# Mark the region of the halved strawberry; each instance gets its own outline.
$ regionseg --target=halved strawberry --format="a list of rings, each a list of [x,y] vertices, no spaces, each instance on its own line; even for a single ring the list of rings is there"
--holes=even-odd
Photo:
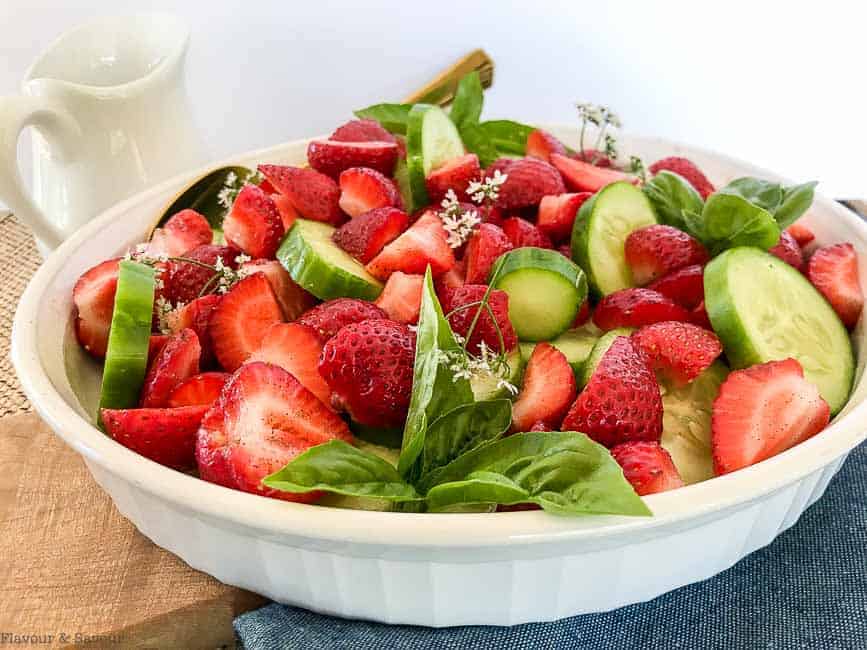
[[[387,176],[392,175],[398,156],[398,147],[395,142],[381,141],[370,141],[354,142],[327,140],[314,140],[309,143],[307,153],[309,163],[312,168],[337,180],[343,171],[355,167],[371,168]]]
[[[481,170],[478,155],[470,153],[447,161],[430,173],[426,180],[426,185],[430,203],[437,204],[444,198],[449,188],[455,191],[459,201],[469,201],[466,190],[471,181],[478,181],[481,175]]]
[[[673,321],[664,321],[645,326],[632,333],[631,337],[634,343],[643,350],[653,369],[676,384],[683,385],[692,381],[711,365],[722,352],[722,344],[714,333],[695,324]]]
[[[278,262],[274,260],[254,260],[243,264],[241,268],[250,274],[260,272],[264,274],[272,288],[286,320],[292,321],[309,309],[316,305],[317,299],[293,281],[286,269]]]
[[[789,358],[784,360],[767,362],[731,372],[721,386],[713,404],[711,426],[711,443],[716,474],[725,474],[751,465],[771,457],[811,437],[823,429],[829,423],[830,409],[815,385],[805,379],[801,365],[796,360]]]
[[[501,351],[500,335],[507,353],[517,346],[517,336],[509,317],[508,294],[500,290],[492,290],[489,296],[488,303],[493,313],[494,321],[488,311],[477,306],[489,287],[481,284],[468,284],[453,289],[444,289],[441,294],[442,310],[447,315],[452,331],[466,338],[474,321],[475,326],[467,344],[467,349],[474,353],[478,352],[481,343],[498,353]],[[473,305],[461,310],[457,309],[468,305]]]
[[[403,208],[401,196],[394,182],[377,170],[363,167],[353,167],[341,173],[339,179],[340,194],[339,205],[341,209],[351,217],[356,217],[374,209],[388,207]]]
[[[286,196],[278,193],[272,193],[270,196],[280,216],[285,233],[289,231],[296,219],[302,217],[290,199]]]
[[[208,327],[212,313],[222,296],[216,294],[208,294],[176,309],[167,316],[167,323],[172,333],[176,334],[187,328],[191,329],[196,333],[201,349],[200,366],[210,366],[214,359],[213,347]]]
[[[308,219],[339,225],[346,219],[339,206],[340,190],[337,184],[332,178],[314,170],[288,166],[260,164],[257,169],[272,185],[277,191],[288,199],[301,216]]]
[[[603,168],[592,164],[557,154],[551,154],[551,163],[561,173],[567,187],[574,192],[596,192],[611,183],[619,181],[626,181],[637,184],[638,179],[634,177],[616,170]]]
[[[681,268],[658,279],[651,283],[647,288],[658,292],[687,309],[694,309],[704,300],[703,277],[703,265],[696,264]]]
[[[586,386],[572,405],[561,426],[561,430],[583,432],[600,444],[611,447],[624,442],[638,440],[658,442],[661,436],[663,411],[659,385],[642,351],[636,347],[628,337],[616,337],[600,361]]]
[[[785,229],[795,240],[802,249],[812,242],[815,238],[814,233],[805,225],[800,222],[796,222]]]
[[[447,241],[447,234],[440,219],[434,213],[427,213],[422,216],[407,230],[382,250],[366,267],[370,274],[385,281],[392,272],[399,271],[410,274],[423,274],[429,264],[433,276],[442,275],[455,265],[454,254]]]
[[[512,429],[517,432],[528,431],[541,425],[549,428],[543,430],[556,430],[575,399],[577,392],[577,386],[572,369],[563,353],[548,343],[543,342],[537,344],[534,348],[525,370],[522,388],[513,405],[512,414]]]
[[[169,396],[173,389],[188,378],[198,373],[201,353],[201,347],[196,333],[188,327],[171,336],[157,355],[147,372],[141,394],[140,404],[141,408],[155,408],[167,406]]]
[[[817,249],[810,259],[807,268],[807,277],[820,293],[826,298],[847,328],[853,328],[859,319],[864,302],[863,294],[858,275],[858,261],[854,246],[850,243],[843,243]]]
[[[105,357],[114,304],[118,274],[118,259],[113,259],[101,263],[85,272],[77,281],[73,288],[72,297],[76,308],[75,329],[77,340],[88,353],[97,358]]]
[[[151,334],[149,341],[147,366],[150,366],[169,338],[169,335],[157,334]]]
[[[422,295],[424,276],[406,274],[398,271],[391,274],[375,304],[385,311],[389,319],[408,324],[415,324],[419,318]]]
[[[168,398],[168,406],[174,408],[186,406],[209,406],[214,403],[219,396],[223,387],[230,377],[229,373],[219,372],[205,372],[193,376],[180,383],[173,389]]]
[[[332,238],[340,247],[358,260],[363,264],[370,262],[385,246],[393,241],[409,227],[409,217],[404,211],[393,207],[383,207],[374,209],[359,215],[350,220],[335,231]]]
[[[673,156],[662,159],[655,162],[649,167],[649,171],[654,175],[663,170],[671,171],[679,175],[689,182],[700,195],[705,199],[711,194],[715,192],[715,187],[707,178],[701,170],[691,161],[682,157]]]
[[[457,261],[455,266],[444,274],[435,280],[435,287],[438,295],[446,288],[456,288],[466,284],[465,277],[465,264],[463,260]]]
[[[521,158],[513,161],[506,171],[507,177],[504,183],[500,186],[495,205],[505,210],[517,209],[534,206],[538,206],[543,196],[563,194],[566,190],[559,172],[547,162],[534,158]]]
[[[684,267],[696,264],[703,265],[710,259],[709,254],[700,242],[683,231],[668,225],[656,224],[632,231],[625,240],[624,253],[635,283],[642,286]]]
[[[374,120],[366,119],[356,119],[348,122],[337,128],[331,135],[329,139],[333,141],[346,142],[369,142],[373,141],[386,142],[392,142],[398,145],[398,155],[405,158],[405,146],[402,141],[397,138]]]
[[[591,164],[597,167],[606,168],[611,168],[615,167],[615,162],[609,157],[599,150],[593,148],[575,152],[571,157],[579,161]]]
[[[566,147],[554,136],[546,131],[540,129],[536,129],[529,134],[526,144],[526,155],[550,162],[550,155],[554,153],[563,155],[567,155]]]
[[[284,232],[283,221],[273,200],[256,185],[245,185],[238,194],[229,213],[223,221],[223,230],[227,243],[238,248],[248,255],[257,258],[273,258],[282,239]]]
[[[690,315],[688,311],[656,291],[640,288],[628,288],[607,295],[598,304],[593,315],[593,321],[596,326],[605,331],[620,327],[639,327],[662,321],[690,321]]]
[[[101,409],[102,421],[107,433],[120,444],[162,465],[181,470],[195,466],[194,448],[197,430],[207,407],[203,406],[188,406],[177,408]]]
[[[683,487],[684,483],[669,453],[658,442],[646,442],[638,441],[622,443],[611,450],[611,455],[621,467],[625,478],[631,484],[638,495],[643,496]]]
[[[802,250],[793,236],[788,232],[784,230],[781,234],[778,244],[767,251],[800,271],[804,269],[804,258]]]
[[[273,323],[282,321],[284,315],[265,274],[255,273],[239,281],[223,296],[211,315],[208,329],[217,359],[223,367],[230,372],[236,370],[259,346],[265,334]]]
[[[184,209],[170,217],[164,225],[154,231],[148,248],[150,253],[155,255],[162,254],[172,257],[180,256],[198,246],[212,243],[213,231],[209,223],[204,216],[192,209]]]
[[[567,193],[543,197],[539,205],[537,220],[537,227],[555,241],[562,241],[568,239],[571,235],[574,222],[578,212],[585,201],[593,195],[589,192],[581,192],[577,193]]]
[[[317,334],[322,344],[335,335],[343,326],[365,320],[386,319],[387,315],[381,308],[370,302],[354,298],[337,298],[320,304],[312,308],[300,316],[296,322],[311,327]]]
[[[210,292],[216,289],[215,279],[215,271],[207,266],[214,267],[218,257],[226,267],[237,269],[236,257],[240,254],[240,249],[230,246],[204,245],[187,252],[183,257],[197,261],[208,266],[184,261],[173,261],[169,263],[169,272],[163,275],[166,287],[164,291],[167,299],[174,304],[191,302],[200,296],[207,284]]]
[[[511,242],[514,248],[528,247],[553,248],[550,238],[535,225],[526,220],[519,217],[510,217],[503,222],[502,229]]]
[[[488,276],[494,263],[499,256],[513,249],[512,243],[502,229],[490,223],[481,223],[471,237],[467,244],[465,256],[466,266],[466,282],[470,284],[487,284]]]

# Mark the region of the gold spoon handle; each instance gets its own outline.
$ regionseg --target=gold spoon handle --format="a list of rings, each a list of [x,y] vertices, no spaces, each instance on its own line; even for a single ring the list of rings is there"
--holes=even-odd
[[[430,82],[404,99],[404,103],[427,103],[445,106],[453,101],[459,80],[474,70],[478,71],[483,88],[488,88],[493,84],[494,62],[483,50],[477,49],[463,57],[441,73]]]

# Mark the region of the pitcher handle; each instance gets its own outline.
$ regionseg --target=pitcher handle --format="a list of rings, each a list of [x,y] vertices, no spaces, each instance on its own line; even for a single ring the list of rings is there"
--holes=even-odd
[[[0,98],[0,199],[6,203],[16,216],[32,229],[36,238],[52,249],[58,246],[68,234],[55,225],[36,204],[22,180],[18,163],[17,146],[21,131],[28,126],[35,126],[50,144],[52,156],[64,163],[74,158],[81,133],[80,125],[70,114],[52,100],[41,97],[9,96]]]

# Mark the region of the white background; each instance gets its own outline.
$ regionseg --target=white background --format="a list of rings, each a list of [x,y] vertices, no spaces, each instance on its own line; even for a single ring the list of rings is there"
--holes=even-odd
[[[416,2],[289,0],[160,2],[0,0],[0,94],[14,93],[28,65],[59,33],[95,15],[156,9],[171,10],[186,17],[193,30],[187,81],[197,116],[215,157],[331,130],[355,108],[380,101],[399,100],[461,54],[483,46],[496,61],[496,83],[488,95],[486,116],[541,121],[574,121],[573,101],[582,99],[610,105],[621,114],[627,130],[670,137],[742,157],[799,180],[820,179],[822,192],[839,197],[867,196],[864,158],[867,154],[866,12],[855,2],[605,2],[514,2],[431,0]]]

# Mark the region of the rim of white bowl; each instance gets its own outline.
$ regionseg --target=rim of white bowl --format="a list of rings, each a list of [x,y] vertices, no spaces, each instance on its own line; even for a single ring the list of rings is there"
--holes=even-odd
[[[29,283],[19,303],[13,326],[11,357],[22,386],[37,412],[61,438],[88,460],[175,507],[229,525],[252,529],[278,541],[281,536],[383,546],[458,548],[529,545],[605,539],[608,544],[627,543],[632,533],[650,533],[664,527],[754,502],[826,466],[854,448],[867,437],[867,399],[830,424],[822,433],[772,458],[745,469],[669,492],[643,497],[654,517],[589,516],[585,517],[560,517],[537,511],[469,514],[402,513],[352,510],[287,502],[229,489],[168,468],[135,453],[105,435],[64,400],[47,375],[38,354],[36,328],[24,325],[35,320],[46,288],[62,270],[68,256],[84,244],[89,237],[136,205],[217,167],[252,158],[265,159],[290,146],[309,142],[309,138],[244,153],[179,175],[119,203],[84,225],[48,257]],[[778,175],[735,158],[703,148],[686,146],[663,138],[624,134],[627,141],[664,145],[681,152],[707,156],[763,177],[781,179]],[[867,226],[856,215],[834,201],[817,194],[816,203],[845,221],[867,250]]]

